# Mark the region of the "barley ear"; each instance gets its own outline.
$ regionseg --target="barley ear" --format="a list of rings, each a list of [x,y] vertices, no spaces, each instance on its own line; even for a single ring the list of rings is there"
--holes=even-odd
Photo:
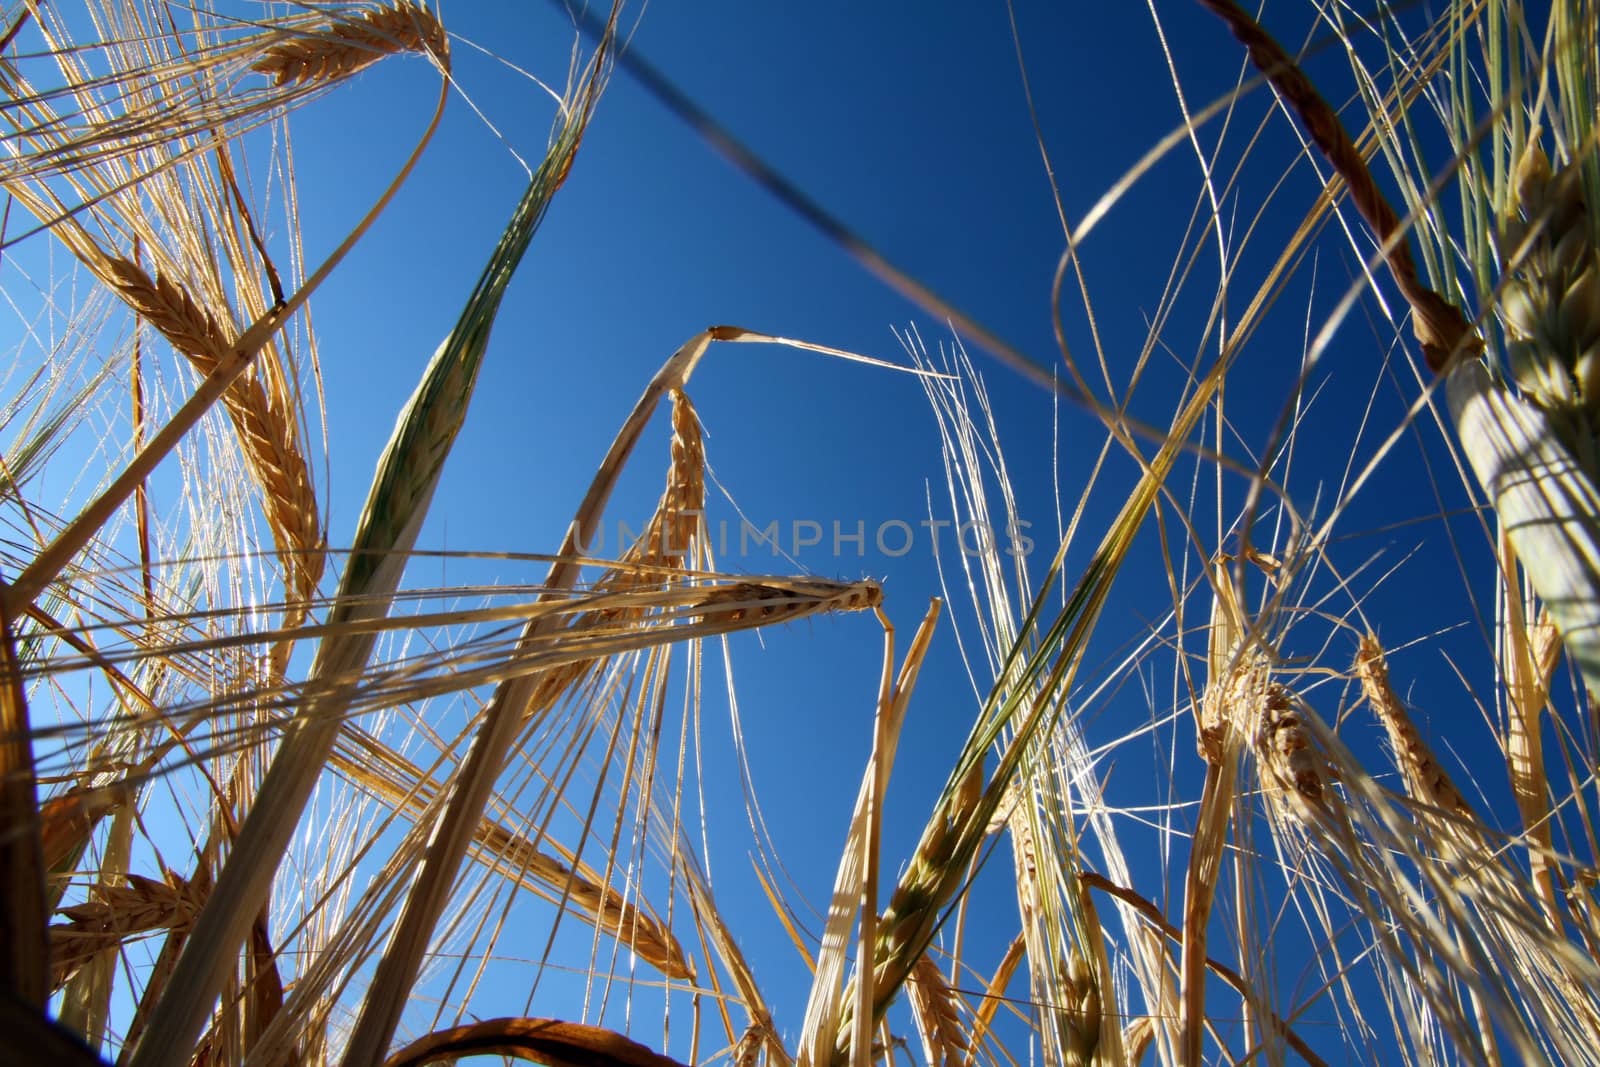
[[[223,405],[235,427],[244,457],[261,491],[262,506],[277,549],[288,603],[281,628],[292,631],[306,618],[306,603],[315,595],[325,565],[318,504],[307,464],[297,444],[298,434],[284,389],[269,390],[261,374],[251,369],[236,379],[222,396]],[[103,268],[112,288],[130,307],[187,357],[201,376],[212,374],[237,340],[233,330],[200,305],[183,286],[158,272],[154,280],[140,265],[119,257],[107,257]]]
[[[964,1062],[969,1045],[959,1019],[956,995],[931,957],[924,955],[914,965],[906,987],[916,1027],[923,1044],[927,1063],[932,1067],[957,1067]]]
[[[1511,204],[1499,223],[1500,298],[1495,309],[1506,332],[1506,369],[1521,394],[1514,396],[1475,360],[1451,372],[1446,393],[1464,449],[1539,597],[1544,601],[1591,692],[1600,692],[1600,436],[1600,250],[1596,245],[1593,207],[1586,194],[1582,163],[1574,161],[1555,169],[1537,144],[1531,144],[1518,161]]]
[[[404,52],[431,54],[447,71],[449,67],[448,39],[442,26],[426,6],[406,0],[367,11],[350,20],[336,21],[314,31],[300,33],[284,32],[286,39],[268,46],[250,68],[271,78],[276,86],[325,82],[349,77],[386,56]]]
[[[121,257],[106,257],[104,268],[108,282],[116,293],[137,313],[168,340],[174,348],[192,358],[201,374],[209,374],[227,354],[233,340],[228,331],[173,280],[158,273],[154,279],[139,265]]]
[[[60,910],[68,922],[51,927],[52,989],[59,989],[78,968],[105,950],[118,946],[132,936],[148,931],[187,926],[199,910],[200,898],[190,883],[169,874],[169,881],[160,881],[129,873],[126,885],[105,885],[97,887],[94,899]]]
[[[1390,685],[1387,662],[1382,649],[1375,636],[1368,634],[1361,639],[1356,662],[1356,670],[1364,697],[1386,731],[1408,793],[1420,803],[1476,824],[1477,818],[1471,806],[1455,786],[1447,772],[1434,755]]]

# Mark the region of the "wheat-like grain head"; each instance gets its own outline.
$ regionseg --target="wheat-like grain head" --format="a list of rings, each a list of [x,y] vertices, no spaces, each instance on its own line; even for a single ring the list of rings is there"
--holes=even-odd
[[[58,990],[76,970],[105,949],[120,946],[126,939],[143,932],[184,927],[191,922],[201,903],[201,894],[192,883],[170,873],[165,882],[129,873],[126,886],[97,886],[94,899],[59,910],[68,921],[51,927],[51,961],[54,973],[52,987]]]
[[[322,83],[348,77],[386,56],[404,52],[431,54],[444,68],[450,67],[447,35],[436,17],[424,5],[404,0],[389,5],[367,11],[352,19],[332,22],[317,31],[295,33],[265,48],[251,68],[272,78],[275,85]]]
[[[1260,703],[1262,715],[1255,737],[1255,749],[1263,776],[1289,800],[1291,809],[1308,804],[1318,805],[1338,796],[1329,789],[1329,768],[1302,719],[1295,695],[1279,682],[1269,683]]]
[[[1356,663],[1356,671],[1365,698],[1387,733],[1395,758],[1408,793],[1418,802],[1476,823],[1475,813],[1423,738],[1390,685],[1388,668],[1382,647],[1372,634],[1361,638]]]
[[[228,330],[183,287],[159,272],[154,279],[139,265],[119,256],[110,256],[105,260],[104,269],[113,290],[142,318],[165,337],[176,349],[192,359],[200,373],[204,374],[226,355],[232,339]]]
[[[906,987],[915,1023],[925,1051],[926,1061],[931,1067],[956,1067],[963,1063],[968,1049],[967,1037],[960,1023],[955,994],[934,961],[925,953],[914,965]]]
[[[260,488],[263,508],[280,557],[289,606],[281,626],[291,631],[305,619],[305,603],[314,596],[324,568],[320,510],[306,460],[297,444],[299,435],[287,389],[280,375],[250,372],[236,380],[223,397],[223,403],[235,425],[247,463]],[[158,271],[154,279],[138,264],[113,255],[105,260],[104,273],[115,292],[139,315],[188,358],[198,374],[205,376],[227,355],[237,333],[179,283]]]

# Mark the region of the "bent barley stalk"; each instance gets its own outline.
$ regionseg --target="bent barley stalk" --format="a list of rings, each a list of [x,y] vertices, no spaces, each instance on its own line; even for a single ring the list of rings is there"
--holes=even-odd
[[[598,1027],[556,1020],[533,1018],[507,1018],[487,1020],[430,1034],[404,1047],[384,1061],[384,1067],[421,1067],[438,1062],[453,1062],[459,1057],[498,1054],[521,1060],[567,1067],[583,1064],[595,1067],[681,1067],[685,1065],[611,1031]]]

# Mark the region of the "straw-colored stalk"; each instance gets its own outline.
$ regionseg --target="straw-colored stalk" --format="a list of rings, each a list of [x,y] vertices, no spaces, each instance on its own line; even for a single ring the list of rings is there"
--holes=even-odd
[[[845,1062],[862,1067],[870,1062],[876,1016],[876,973],[858,953],[854,980],[846,983],[852,931],[857,931],[856,945],[874,945],[879,921],[876,911],[883,802],[909,702],[942,609],[942,601],[933,599],[897,672],[895,665],[895,629],[882,609],[876,611],[884,630],[884,656],[873,729],[873,744],[858,790],[845,843],[835,875],[828,914],[817,955],[799,1041],[798,1063],[803,1067]]]
[[[1223,860],[1241,796],[1238,788],[1244,752],[1254,750],[1262,777],[1273,787],[1268,796],[1296,811],[1327,802],[1326,771],[1296,708],[1294,694],[1275,677],[1274,657],[1252,625],[1226,557],[1214,564],[1212,622],[1208,633],[1207,684],[1196,706],[1197,747],[1207,769],[1189,853],[1185,885],[1180,968],[1179,1057],[1187,1065],[1201,1062],[1206,1022],[1205,1008],[1208,935]],[[1247,986],[1243,995],[1249,1016],[1265,1015],[1264,1006],[1256,1002],[1257,991]]]
[[[1552,860],[1554,849],[1549,790],[1543,740],[1544,713],[1548,707],[1552,678],[1563,647],[1556,629],[1546,618],[1529,619],[1533,609],[1532,596],[1523,594],[1517,576],[1519,572],[1510,539],[1502,533],[1500,549],[1504,613],[1499,625],[1501,661],[1504,665],[1507,713],[1504,745],[1512,789],[1529,843],[1529,860],[1548,920],[1554,922],[1558,913],[1556,880]]]

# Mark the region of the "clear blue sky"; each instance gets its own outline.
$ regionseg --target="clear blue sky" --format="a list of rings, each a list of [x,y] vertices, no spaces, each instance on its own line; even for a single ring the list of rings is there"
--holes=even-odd
[[[618,425],[659,363],[698,329],[724,322],[899,360],[892,329],[914,323],[931,346],[949,338],[944,325],[905,303],[724,160],[619,70],[503,310],[466,427],[447,470],[421,548],[551,552]],[[1058,365],[1048,287],[1064,242],[1024,99],[1007,11],[994,3],[651,4],[632,42],[701,106],[894,261],[1043,364]],[[526,179],[506,145],[536,161],[552,106],[530,83],[472,50],[469,41],[559,83],[574,34],[554,4],[456,2],[445,6],[460,84],[505,137],[505,143],[458,97],[422,167],[386,217],[316,300],[333,445],[331,541],[348,543],[375,457],[427,358],[448,328]],[[715,347],[692,382],[713,470],[752,518],[876,523],[925,518],[927,486],[944,493],[934,422],[913,379],[774,347]],[[881,638],[868,617],[818,620],[735,642],[743,708],[766,814],[785,859],[814,903],[824,902],[868,744]],[[1016,12],[1044,135],[1073,222],[1150,146],[1182,121],[1158,38],[1144,5],[1019,3]],[[296,138],[308,254],[333,242],[388,176],[425,120],[437,83],[419,61],[389,62],[299,116]],[[1177,256],[1202,186],[1192,149],[1182,144],[1132,191],[1083,251],[1112,373],[1124,383]],[[1369,324],[1370,306],[1357,310],[1328,354],[1293,485],[1303,508],[1331,501],[1352,454],[1370,455],[1377,438],[1356,434],[1370,392],[1381,432],[1396,426],[1416,384],[1382,380],[1388,333]],[[1353,276],[1355,257],[1336,234],[1289,284],[1256,340],[1229,406],[1242,436],[1225,442],[1231,456],[1253,462],[1298,370],[1308,314],[1315,329]],[[887,871],[908,852],[976,707],[945,625],[911,713],[890,804]],[[1396,643],[1468,618],[1438,522],[1353,538],[1343,562],[1351,567],[1381,549],[1383,571],[1426,542],[1423,555],[1367,602]],[[749,878],[737,784],[728,779],[712,856],[719,892],[791,1036],[799,1026],[805,974]],[[1024,517],[1034,522],[1044,565],[1054,524],[1051,397],[972,349],[995,402]],[[1155,425],[1169,421],[1186,366],[1218,345],[1204,318],[1218,274],[1215,242],[1205,246],[1133,410]],[[1191,2],[1159,5],[1190,107],[1203,106],[1235,84],[1243,52]],[[921,543],[909,557],[834,558],[827,545],[800,558],[816,574],[884,578],[890,612],[908,636],[938,585]],[[1124,575],[1088,669],[1160,620],[1171,604],[1164,574],[1147,551]],[[1411,446],[1402,450],[1343,523],[1355,533],[1438,511]],[[1304,165],[1292,174],[1240,262],[1230,323],[1317,189]],[[1235,242],[1298,147],[1279,117],[1222,209]],[[1171,658],[1155,662],[1104,705],[1093,731],[1108,739],[1172,706]],[[1086,411],[1060,409],[1062,495],[1071,509],[1102,435]],[[614,515],[641,520],[655,500],[667,459],[663,426],[643,442]],[[1157,802],[1148,783],[1168,777],[1166,752],[1141,741],[1106,767],[1124,802]],[[1091,501],[1087,529],[1066,570],[1074,578],[1132,482],[1132,465],[1118,460]],[[1258,92],[1228,128],[1227,172],[1268,104]],[[1083,308],[1069,296],[1064,313],[1070,342],[1087,370],[1094,364]],[[460,576],[432,562],[413,569],[413,584],[442,584]],[[1008,938],[1016,918],[1001,895],[991,933]],[[1344,87],[1349,75],[1335,53],[1313,63]],[[1400,661],[1399,671],[1444,678],[1441,663]],[[1197,770],[1190,734],[1180,728],[1179,768]],[[708,750],[726,751],[726,725],[708,725]],[[1413,603],[1418,584],[1440,591],[1425,613]],[[731,569],[764,570],[771,562],[730,560]],[[1305,26],[1273,26],[1292,45]]]

